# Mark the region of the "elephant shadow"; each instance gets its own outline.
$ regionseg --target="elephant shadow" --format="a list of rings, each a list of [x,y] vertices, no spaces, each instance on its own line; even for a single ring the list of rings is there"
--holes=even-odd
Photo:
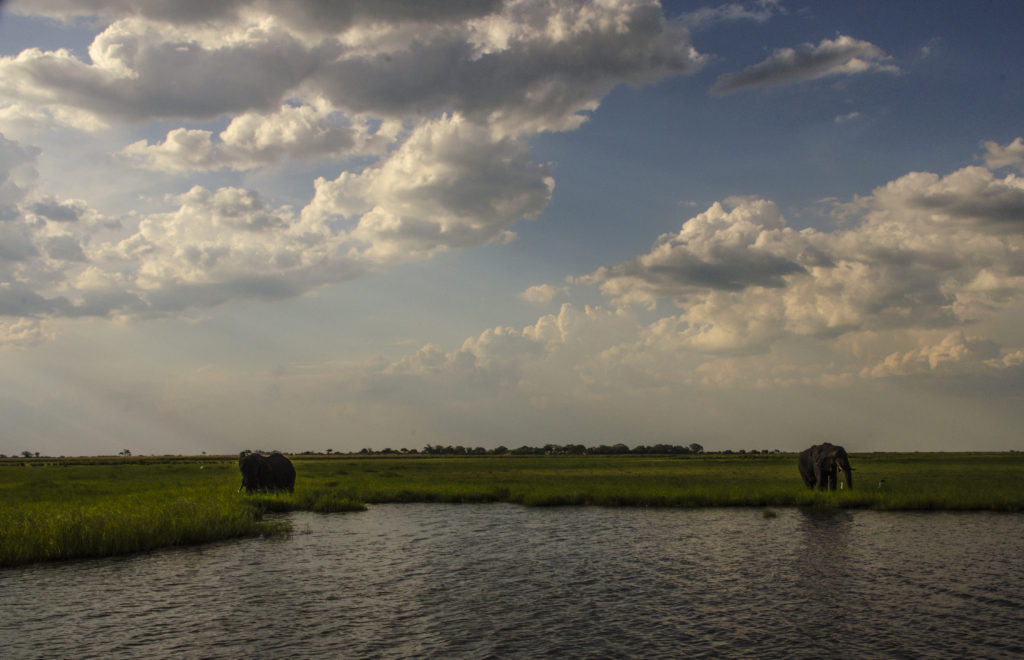
[[[854,569],[855,559],[850,547],[854,524],[854,516],[848,511],[829,511],[801,510],[798,525],[798,545],[795,555],[795,579],[800,591],[813,601],[822,604],[838,602],[848,595],[848,583]]]

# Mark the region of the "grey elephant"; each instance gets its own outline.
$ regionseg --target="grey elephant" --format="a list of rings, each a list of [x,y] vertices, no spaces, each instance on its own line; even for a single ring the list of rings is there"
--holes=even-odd
[[[821,490],[836,490],[837,484],[838,470],[845,474],[846,488],[853,488],[852,470],[847,453],[842,446],[833,445],[827,442],[808,448],[799,454],[799,470],[805,484],[812,489],[816,486]]]
[[[247,450],[240,453],[239,460],[239,467],[242,474],[242,482],[239,490],[244,489],[249,493],[256,491],[282,491],[293,492],[296,474],[294,467],[289,459],[279,452],[272,452],[267,456],[257,453],[253,453]]]

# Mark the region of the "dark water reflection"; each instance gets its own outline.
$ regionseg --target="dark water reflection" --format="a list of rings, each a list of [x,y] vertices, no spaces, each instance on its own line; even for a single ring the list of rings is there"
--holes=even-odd
[[[1024,516],[987,514],[823,513],[783,510],[771,519],[750,508],[693,510],[572,508],[532,509],[509,505],[382,505],[360,514],[291,514],[296,533],[286,540],[251,540],[116,559],[37,566],[0,572],[0,655],[6,658],[152,658],[329,657],[333,658],[752,657],[818,658],[838,653],[850,657],[1012,657],[1024,654]]]

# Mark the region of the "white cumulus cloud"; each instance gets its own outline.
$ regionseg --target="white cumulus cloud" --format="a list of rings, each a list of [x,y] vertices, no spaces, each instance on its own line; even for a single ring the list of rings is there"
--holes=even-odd
[[[829,340],[856,333],[961,327],[996,316],[1024,300],[1024,211],[1019,206],[1021,182],[1012,175],[999,179],[983,168],[967,167],[950,174],[911,173],[876,189],[871,196],[858,199],[861,217],[855,226],[830,232],[790,229],[773,203],[757,199],[735,199],[726,204],[717,203],[686,222],[678,233],[663,235],[648,252],[616,265],[602,268],[577,281],[594,283],[618,305],[639,304],[654,310],[661,299],[670,300],[683,311],[654,323],[646,344],[717,353],[767,352],[793,338]]]
[[[551,302],[557,296],[566,293],[566,287],[558,287],[548,284],[542,284],[529,287],[520,294],[520,298],[528,302],[545,303]]]
[[[1016,167],[1024,173],[1024,138],[1018,137],[1004,147],[993,141],[987,141],[983,143],[985,149],[984,160],[987,167],[991,169],[998,169],[1011,166]]]
[[[457,116],[447,116],[419,127],[406,142],[380,165],[356,174],[345,172],[334,181],[316,180],[316,195],[302,215],[313,218],[351,218],[356,222],[349,234],[349,239],[364,246],[361,252],[377,261],[387,261],[428,256],[440,250],[507,241],[515,235],[507,228],[520,219],[536,217],[549,201],[554,184],[546,166],[533,163],[525,143],[513,138],[496,138],[488,131]]]
[[[115,148],[80,156],[101,159],[116,153],[122,165],[187,177],[216,172],[158,201],[162,181],[147,172],[131,172],[131,180],[150,189],[120,193],[126,199],[145,198],[144,209],[108,218],[89,201],[59,195],[57,182],[35,182],[32,175],[33,148],[5,139],[0,143],[0,314],[13,319],[164,314],[250,297],[275,298],[300,295],[392,263],[428,258],[442,251],[511,241],[517,221],[536,218],[550,201],[554,185],[550,166],[533,160],[528,141],[535,133],[577,128],[617,84],[642,85],[697,70],[703,62],[683,24],[668,20],[655,0],[393,3],[239,0],[222,3],[44,0],[7,3],[6,10],[98,27],[86,56],[66,49],[30,48],[0,59],[0,121],[26,135],[55,128],[88,131],[93,145],[133,136]],[[247,186],[261,167],[297,161],[337,172],[316,178],[308,204],[283,205]],[[222,122],[223,130],[209,130],[209,121]],[[151,137],[158,119],[163,137]]]
[[[150,144],[143,140],[131,144],[122,151],[123,155],[142,167],[164,171],[202,171],[226,168],[242,170],[253,169],[286,159],[301,159],[310,160],[325,157],[339,158],[359,153],[380,153],[395,140],[398,126],[391,123],[372,130],[364,123],[345,122],[327,107],[310,105],[283,105],[274,113],[248,112],[235,117],[215,139],[212,131],[180,128],[170,131],[162,143]]]

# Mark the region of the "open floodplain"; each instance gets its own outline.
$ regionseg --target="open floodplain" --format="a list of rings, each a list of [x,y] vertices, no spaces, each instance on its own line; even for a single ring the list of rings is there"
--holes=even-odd
[[[238,462],[231,457],[6,460],[0,471],[0,553],[0,642],[9,658],[324,657],[334,658],[741,657],[819,658],[836,653],[858,657],[1000,658],[1024,655],[1024,515],[1024,457],[1020,454],[854,454],[855,490],[812,492],[803,487],[792,455],[683,456],[297,457],[295,494],[250,495],[238,492]]]
[[[1020,512],[1024,509],[1024,453],[884,453],[852,455],[855,489],[832,492],[810,491],[800,482],[794,454],[710,455],[658,457],[642,456],[306,456],[293,458],[298,475],[294,494],[246,495],[237,491],[240,479],[236,457],[158,457],[50,459],[0,459],[0,567],[43,561],[108,556],[248,536],[287,535],[289,524],[265,513],[303,510],[324,513],[363,510],[366,504],[426,502],[463,503],[505,502],[530,506],[588,505],[636,507],[757,507],[770,517],[779,506],[828,510],[845,509]]]

